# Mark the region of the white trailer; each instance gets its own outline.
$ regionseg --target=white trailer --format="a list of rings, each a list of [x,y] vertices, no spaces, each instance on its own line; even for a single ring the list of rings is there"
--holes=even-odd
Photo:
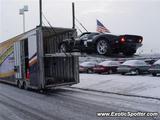
[[[60,28],[40,27],[36,27],[36,28],[8,40],[4,42],[0,43],[0,81],[6,82],[8,83],[15,84],[20,88],[27,88],[29,87],[37,89],[43,89],[60,86],[69,85],[75,84],[79,82],[79,67],[78,56],[70,53],[59,53],[58,44],[65,39],[69,38],[75,35],[76,31],[75,29],[65,28]]]

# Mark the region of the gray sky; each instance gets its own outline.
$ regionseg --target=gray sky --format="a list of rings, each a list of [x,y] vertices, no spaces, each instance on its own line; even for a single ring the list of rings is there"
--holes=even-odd
[[[112,33],[119,34],[136,34],[144,36],[143,47],[139,49],[139,51],[143,50],[146,53],[150,53],[151,51],[160,53],[160,14],[159,15],[160,7],[160,0],[43,0],[43,12],[52,25],[58,27],[72,27],[71,6],[71,2],[74,1],[76,9],[76,16],[86,28],[90,31],[96,31],[96,19],[99,19]],[[19,9],[23,7],[23,5],[29,5],[29,12],[25,12],[26,18],[26,31],[36,27],[39,23],[39,0],[0,0],[0,42],[1,42],[10,38],[23,32],[22,16],[19,15]],[[43,22],[47,25],[45,21]]]

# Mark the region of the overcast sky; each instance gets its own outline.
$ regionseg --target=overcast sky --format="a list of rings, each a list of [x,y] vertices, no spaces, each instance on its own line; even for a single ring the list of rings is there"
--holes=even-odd
[[[76,16],[81,23],[90,31],[96,31],[96,19],[100,20],[112,33],[117,34],[135,34],[144,36],[143,47],[139,51],[143,50],[146,53],[150,53],[151,51],[160,53],[160,13],[159,15],[160,7],[160,0],[43,0],[43,12],[52,25],[58,27],[67,27],[72,28],[72,23],[71,2],[74,1],[76,9]],[[29,5],[29,11],[25,13],[26,19],[26,31],[36,27],[39,23],[39,0],[0,0],[0,42],[1,42],[10,38],[23,32],[23,28],[22,17],[19,13],[19,9],[25,5]],[[44,25],[48,25],[47,24],[43,18]]]

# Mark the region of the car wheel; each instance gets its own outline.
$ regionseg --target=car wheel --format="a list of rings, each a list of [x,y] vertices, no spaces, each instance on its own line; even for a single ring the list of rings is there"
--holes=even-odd
[[[108,74],[112,74],[113,72],[114,71],[110,70],[109,69]]]
[[[64,43],[60,44],[60,45],[59,49],[61,53],[66,52],[68,51],[67,46],[65,43]]]
[[[99,55],[110,55],[111,54],[111,50],[109,45],[105,39],[101,39],[103,40],[99,40],[96,44],[96,50]]]
[[[87,73],[92,73],[92,70],[91,69],[87,69]]]
[[[158,75],[156,73],[152,73],[153,77],[154,76]]]
[[[125,75],[124,71],[123,73],[122,71],[121,75]]]
[[[136,69],[135,72],[136,75],[139,75],[140,73],[138,69]]]

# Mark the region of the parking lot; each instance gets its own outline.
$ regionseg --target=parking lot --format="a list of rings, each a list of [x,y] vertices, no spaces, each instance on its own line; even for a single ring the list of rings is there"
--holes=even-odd
[[[111,93],[116,94],[128,95],[142,97],[160,99],[160,93],[159,95],[160,87],[160,78],[159,76],[155,77],[149,74],[143,75],[135,75],[137,76],[129,75],[111,74],[110,75],[98,74],[88,74],[82,73],[84,74],[80,74],[80,83],[76,85],[72,86],[74,87],[87,90],[91,90]]]

